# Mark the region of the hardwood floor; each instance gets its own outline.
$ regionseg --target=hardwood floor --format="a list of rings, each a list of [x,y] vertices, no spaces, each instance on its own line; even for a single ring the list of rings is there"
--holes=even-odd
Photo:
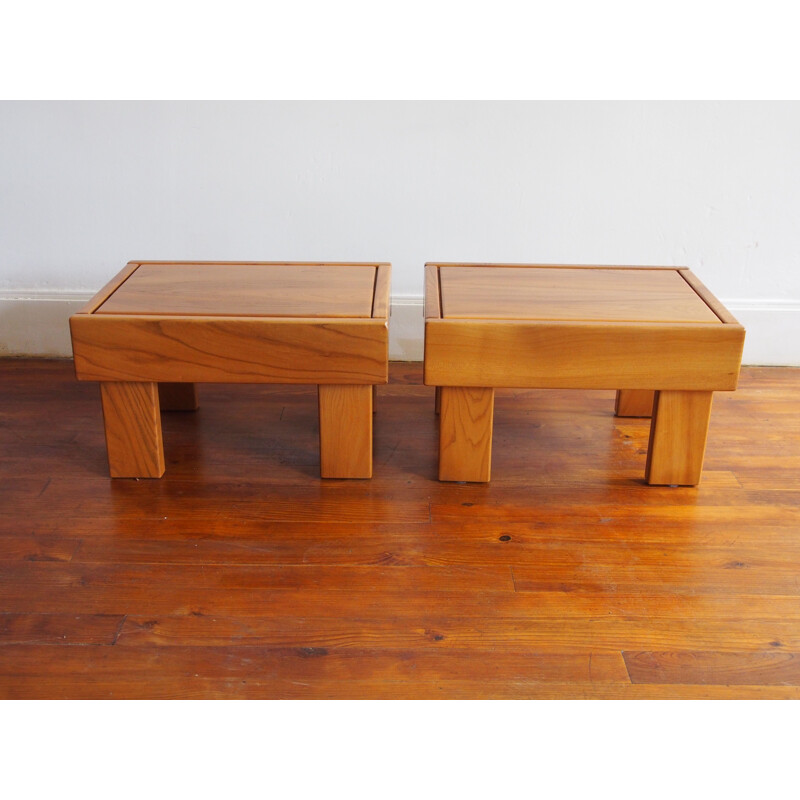
[[[614,418],[614,391],[496,390],[491,484],[443,484],[436,479],[438,438],[433,389],[421,385],[421,364],[392,364],[390,385],[377,388],[373,480],[319,481],[317,389],[298,386],[199,386],[199,411],[164,413],[165,476],[160,480],[109,480],[98,386],[75,382],[70,361],[0,360],[0,698],[800,698],[800,368],[745,368],[736,394],[715,394],[703,480],[698,488],[647,487],[643,482],[649,420]]]

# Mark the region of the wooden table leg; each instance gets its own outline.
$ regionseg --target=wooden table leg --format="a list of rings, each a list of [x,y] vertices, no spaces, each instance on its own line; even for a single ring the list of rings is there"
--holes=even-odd
[[[713,392],[703,391],[658,391],[655,395],[645,478],[649,484],[666,485],[695,485],[699,483],[703,464]]]
[[[112,478],[160,478],[165,470],[157,383],[121,382],[102,382],[101,391],[110,474]]]
[[[494,388],[441,387],[439,467],[439,481],[454,481],[486,482],[490,481]]]
[[[654,403],[654,391],[650,390],[617,390],[615,406],[615,415],[619,417],[651,417]]]
[[[372,474],[372,409],[373,391],[371,385],[319,385],[320,461],[321,478],[370,478]]]
[[[441,411],[441,387],[436,386],[435,389],[435,399],[434,403],[435,407],[435,414],[439,415]]]
[[[198,399],[196,387],[195,383],[158,383],[158,390],[160,407],[162,411],[193,411],[198,409]]]

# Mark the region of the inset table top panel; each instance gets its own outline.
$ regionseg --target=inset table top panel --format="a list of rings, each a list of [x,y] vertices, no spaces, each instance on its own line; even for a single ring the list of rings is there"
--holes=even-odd
[[[662,268],[598,268],[521,266],[517,267],[441,265],[439,269],[442,315],[443,319],[493,319],[631,322],[684,322],[722,324],[720,319],[682,276],[680,269]]]
[[[94,313],[99,314],[191,316],[238,316],[320,318],[372,318],[377,269],[375,264],[289,264],[157,263],[141,263]]]

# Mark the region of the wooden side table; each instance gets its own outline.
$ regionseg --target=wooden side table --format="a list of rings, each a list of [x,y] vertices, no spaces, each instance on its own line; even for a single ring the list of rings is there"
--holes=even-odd
[[[616,413],[621,416],[652,416],[645,480],[650,484],[695,485],[700,481],[713,391],[734,391],[738,380],[745,330],[688,268],[462,264],[426,264],[425,329],[425,384],[437,387],[440,422],[439,480],[489,482],[490,474],[494,388],[498,387],[618,389]]]
[[[249,262],[131,262],[70,321],[77,379],[100,382],[111,477],[159,477],[165,472],[159,409],[193,409],[197,407],[195,382],[313,384],[319,386],[320,450],[321,476],[327,478],[369,478],[372,473],[372,422],[373,386],[388,382],[388,331],[390,264]]]

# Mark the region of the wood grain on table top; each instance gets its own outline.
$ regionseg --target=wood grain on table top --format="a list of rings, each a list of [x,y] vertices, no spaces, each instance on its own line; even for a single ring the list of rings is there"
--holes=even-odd
[[[220,316],[318,317],[371,318],[372,312],[377,265],[338,265],[334,268],[316,264],[152,264],[140,265],[94,313],[101,314],[144,314]]]
[[[705,323],[721,324],[721,320],[698,295],[677,269],[597,268],[545,268],[442,266],[439,270],[441,289],[442,314],[445,319],[520,319]]]

